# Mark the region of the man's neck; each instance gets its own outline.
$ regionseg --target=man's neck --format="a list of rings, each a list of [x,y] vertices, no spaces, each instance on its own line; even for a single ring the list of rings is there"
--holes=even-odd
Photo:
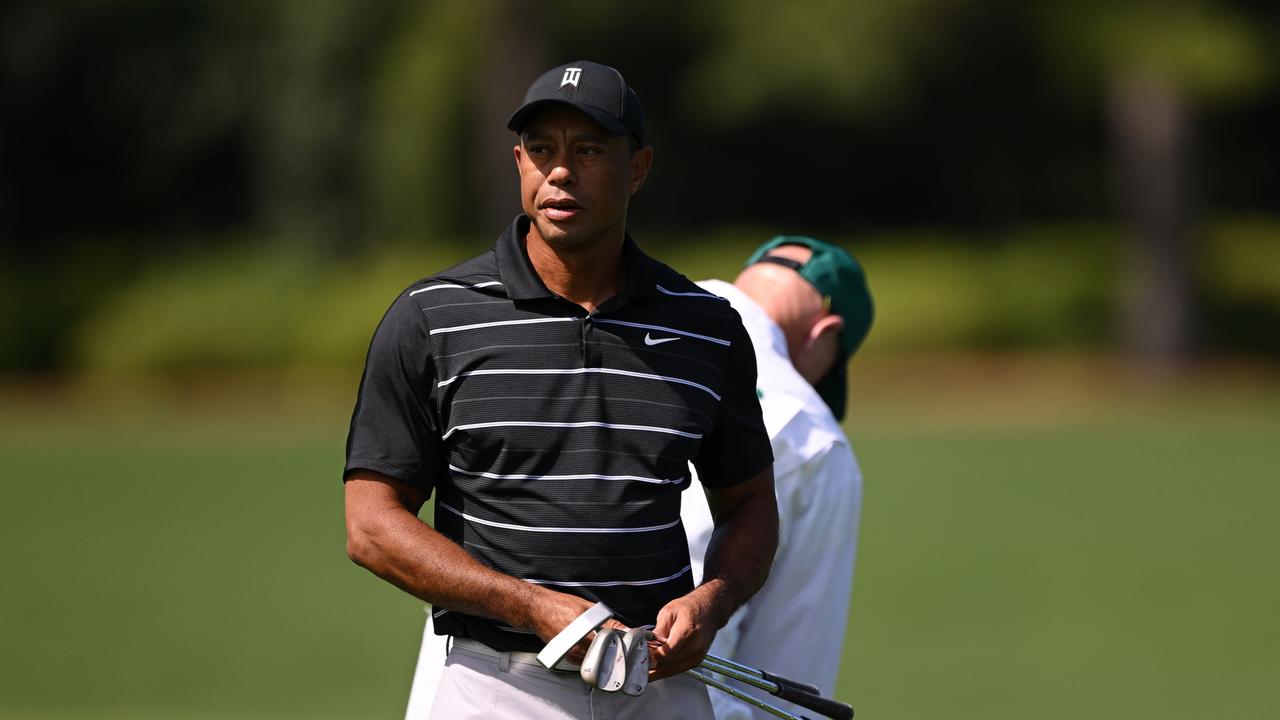
[[[532,227],[525,239],[525,250],[535,271],[550,291],[581,306],[590,313],[606,301],[622,293],[626,282],[626,268],[623,254],[624,236],[620,231],[616,238],[603,238],[578,248],[557,248],[546,242]]]

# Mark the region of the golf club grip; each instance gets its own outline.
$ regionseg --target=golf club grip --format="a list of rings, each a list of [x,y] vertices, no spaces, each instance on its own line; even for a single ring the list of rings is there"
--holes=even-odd
[[[779,684],[778,692],[773,693],[775,696],[819,713],[833,720],[851,720],[854,716],[854,710],[850,705],[807,692],[802,692],[793,686]]]
[[[794,691],[820,696],[822,693],[817,687],[806,683],[803,683],[775,675],[767,671],[761,670],[759,672],[763,679],[776,684],[780,688],[786,687]]]

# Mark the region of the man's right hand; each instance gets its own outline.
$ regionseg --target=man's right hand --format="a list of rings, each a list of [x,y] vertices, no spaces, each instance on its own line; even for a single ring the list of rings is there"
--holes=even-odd
[[[529,607],[531,628],[545,644],[561,632],[566,627],[596,603],[577,596],[544,589]],[[581,662],[595,633],[589,633],[569,651],[565,658],[573,662]],[[602,627],[619,629],[624,632],[630,628],[615,620],[611,619],[602,624]]]
[[[345,490],[349,557],[360,565],[424,601],[461,612],[495,619],[516,627],[532,630],[545,644],[594,603],[590,601],[506,576],[481,564],[454,543],[415,516],[427,496],[415,487],[372,471],[354,471],[347,480]],[[567,657],[576,662],[585,657],[592,635],[572,649]],[[605,626],[628,630],[623,624],[610,620]]]

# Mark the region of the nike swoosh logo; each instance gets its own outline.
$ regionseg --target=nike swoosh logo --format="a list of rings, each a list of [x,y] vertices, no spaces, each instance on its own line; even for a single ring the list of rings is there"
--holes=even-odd
[[[676,337],[654,339],[650,337],[649,333],[646,334],[644,338],[645,345],[652,346],[674,341],[681,339]]]

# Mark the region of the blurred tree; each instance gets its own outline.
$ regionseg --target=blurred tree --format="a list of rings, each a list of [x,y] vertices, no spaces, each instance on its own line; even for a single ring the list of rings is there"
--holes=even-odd
[[[1123,281],[1120,333],[1127,347],[1158,361],[1180,357],[1192,348],[1192,293],[1188,263],[1194,196],[1189,180],[1191,108],[1246,96],[1265,86],[1270,64],[1263,35],[1244,16],[1222,4],[1198,0],[1116,3],[1105,0],[1064,0],[1036,3],[972,0],[937,3],[914,0],[775,2],[768,0],[723,1],[701,4],[700,22],[709,29],[707,50],[685,77],[684,98],[693,113],[724,126],[751,116],[787,109],[791,115],[851,118],[882,114],[895,108],[907,94],[923,89],[920,79],[932,64],[951,62],[946,54],[964,41],[953,36],[970,26],[967,18],[994,14],[1022,19],[1004,29],[1030,34],[1047,58],[1064,96],[1101,94],[1105,99],[1120,204],[1133,227],[1130,269]]]
[[[805,115],[838,118],[885,112],[910,91],[916,72],[947,36],[950,24],[971,0],[939,3],[922,0],[814,0],[807,2],[777,2],[773,0],[716,0],[695,5],[692,18],[703,30],[704,50],[683,78],[681,93],[690,113],[718,124],[730,124],[783,107],[802,108]]]
[[[0,141],[5,161],[0,167],[0,233],[25,240],[15,245],[22,254],[55,251],[87,235],[99,238],[128,232],[130,241],[171,244],[192,227],[206,232],[240,224],[250,212],[252,193],[245,183],[222,181],[243,174],[251,159],[242,133],[243,119],[258,107],[254,80],[262,71],[255,52],[265,37],[249,2],[211,4],[150,2],[108,3],[80,0],[56,5],[36,2],[0,3]]]
[[[542,64],[545,51],[538,34],[519,32],[531,8],[508,0],[478,0],[470,3],[410,3],[398,28],[376,50],[377,66],[370,100],[369,123],[364,140],[364,181],[370,194],[370,228],[376,235],[422,239],[441,232],[459,234],[480,226],[486,234],[498,232],[518,210],[510,149],[510,133],[504,127],[512,97],[521,97],[531,71]]]
[[[256,98],[250,115],[244,118],[256,146],[254,175],[259,221],[279,237],[306,246],[332,248],[355,244],[365,237],[367,189],[361,181],[370,128],[371,88],[377,76],[376,50],[403,25],[406,4],[392,0],[372,0],[358,3],[282,0],[254,10],[269,29],[269,40],[260,49],[263,65],[243,83]]]
[[[1243,16],[1223,4],[1193,0],[1116,3],[1101,0],[1028,4],[1038,15],[1045,43],[1066,88],[1100,88],[1107,100],[1119,202],[1132,227],[1129,272],[1122,275],[1120,329],[1125,346],[1160,366],[1187,355],[1194,346],[1194,309],[1190,262],[1197,189],[1190,185],[1194,108],[1248,96],[1264,86],[1271,64],[1264,35]]]
[[[517,69],[542,54],[536,35],[502,32],[526,11],[510,0],[479,0],[469,3],[374,0],[358,3],[271,2],[171,3],[159,0],[106,3],[80,0],[58,6],[32,2],[0,5],[0,145],[7,160],[0,169],[0,236],[23,238],[16,251],[36,252],[38,239],[55,251],[89,233],[135,253],[160,245],[206,241],[221,231],[266,230],[270,236],[305,248],[358,249],[374,237],[470,229],[478,212],[474,126],[479,106],[501,92],[507,102],[527,80]],[[505,135],[500,120],[485,118]]]
[[[273,51],[281,68],[265,96],[262,147],[266,164],[261,203],[275,228],[308,244],[353,249],[375,240],[421,241],[443,233],[457,235],[482,225],[489,234],[507,222],[516,210],[509,135],[503,121],[512,97],[518,97],[546,53],[539,32],[520,32],[534,8],[509,0],[476,0],[466,3],[381,0],[368,3],[330,3],[317,13],[306,1],[274,4],[277,40]]]
[[[647,242],[738,226],[846,235],[856,230],[934,226],[959,242],[996,243],[1009,230],[1038,223],[1094,219],[1108,212],[1106,168],[1113,168],[1119,204],[1135,229],[1119,330],[1130,346],[1156,357],[1175,357],[1192,345],[1192,290],[1188,270],[1193,210],[1271,215],[1280,204],[1280,167],[1264,151],[1280,118],[1280,96],[1273,71],[1280,7],[1267,0],[1075,1],[953,0],[708,0],[702,3],[563,0],[535,4],[509,0],[369,0],[365,2],[102,0],[18,1],[0,4],[0,258],[13,285],[0,295],[0,355],[29,368],[57,364],[66,330],[144,267],[223,244],[287,243],[285,255],[360,253],[389,240],[427,245],[440,236],[490,237],[518,209],[505,118],[527,83],[548,65],[585,56],[621,67],[644,98],[658,155],[654,175],[632,217]],[[1191,172],[1192,147],[1206,148],[1215,173]],[[1208,113],[1216,133],[1194,132]]]

